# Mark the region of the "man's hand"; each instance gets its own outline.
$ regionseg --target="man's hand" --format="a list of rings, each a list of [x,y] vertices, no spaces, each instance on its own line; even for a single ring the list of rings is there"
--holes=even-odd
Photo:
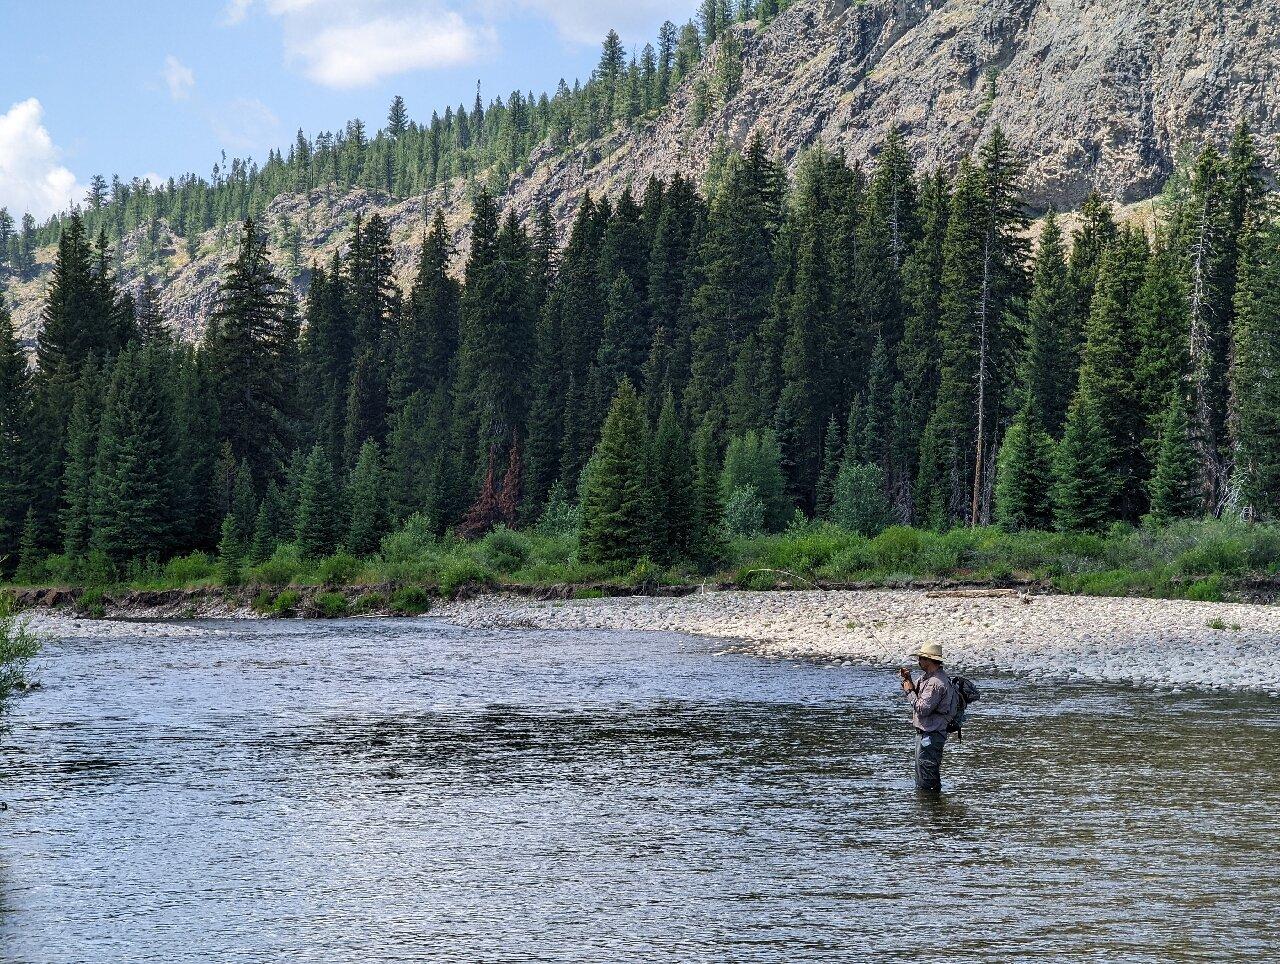
[[[910,667],[903,667],[899,669],[902,682],[902,688],[904,692],[911,692],[916,688],[912,680]]]

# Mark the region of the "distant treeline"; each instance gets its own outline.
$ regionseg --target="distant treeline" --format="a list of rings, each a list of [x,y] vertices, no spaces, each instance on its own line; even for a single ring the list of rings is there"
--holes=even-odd
[[[716,566],[726,536],[784,529],[799,513],[871,535],[896,522],[940,531],[968,524],[1090,533],[1117,523],[1229,514],[1274,516],[1280,506],[1280,236],[1249,133],[1241,127],[1224,157],[1209,147],[1168,185],[1155,233],[1116,223],[1106,202],[1090,197],[1069,240],[1051,214],[1031,250],[1020,190],[1020,165],[999,129],[953,174],[915,172],[898,136],[890,137],[871,172],[815,149],[801,160],[792,183],[756,140],[727,163],[709,202],[685,179],[651,180],[641,197],[584,198],[563,248],[546,210],[502,214],[489,192],[478,190],[463,281],[447,273],[453,251],[440,213],[426,229],[413,288],[397,290],[387,228],[378,216],[356,222],[347,253],[318,266],[302,306],[267,261],[267,240],[248,220],[203,343],[180,345],[168,334],[149,289],[137,301],[121,296],[105,242],[91,243],[79,215],[66,219],[31,371],[5,317],[0,326],[0,557],[24,579],[40,579],[48,560],[92,559],[119,572],[197,549],[258,561],[286,542],[311,559],[336,550],[372,555],[396,526],[473,536],[550,516],[576,529],[583,560]]]
[[[410,119],[403,97],[393,99],[384,128],[371,134],[363,121],[354,118],[339,132],[323,132],[310,139],[300,130],[289,150],[270,150],[264,164],[223,156],[208,178],[191,173],[159,184],[94,175],[79,214],[88,235],[116,242],[140,228],[142,259],[150,264],[164,225],[193,248],[202,232],[259,217],[276,197],[320,187],[359,187],[400,198],[417,196],[458,177],[500,195],[512,173],[525,170],[534,149],[544,144],[557,151],[593,141],[617,125],[628,126],[662,108],[718,39],[725,38],[714,70],[696,80],[693,122],[734,94],[740,73],[741,52],[735,35],[725,30],[734,20],[770,19],[787,6],[787,0],[744,0],[731,10],[726,0],[703,0],[697,19],[679,27],[667,20],[654,43],[628,55],[616,31],[608,31],[598,65],[586,83],[560,84],[554,94],[513,91],[484,105],[478,86],[471,106],[449,107],[422,123]],[[19,219],[0,207],[0,269],[7,267],[20,279],[32,276],[35,247],[56,243],[70,214],[57,216],[40,226],[29,216]],[[277,242],[295,246],[303,224],[280,224]]]

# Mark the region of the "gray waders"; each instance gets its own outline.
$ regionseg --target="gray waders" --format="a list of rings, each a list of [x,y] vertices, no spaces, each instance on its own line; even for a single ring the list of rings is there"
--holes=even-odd
[[[932,793],[941,793],[941,773],[943,749],[947,736],[946,731],[926,733],[917,731],[915,765],[915,781],[917,790]]]

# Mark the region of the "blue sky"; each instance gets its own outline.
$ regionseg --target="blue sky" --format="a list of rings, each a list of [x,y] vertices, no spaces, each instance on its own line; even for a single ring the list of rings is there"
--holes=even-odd
[[[308,132],[339,129],[349,117],[361,116],[372,129],[381,126],[393,94],[405,96],[411,116],[422,120],[449,104],[470,103],[479,79],[485,100],[515,90],[551,91],[560,78],[586,77],[594,65],[603,33],[614,26],[629,46],[651,41],[664,18],[680,22],[690,17],[695,0],[151,0],[0,0],[0,33],[5,39],[0,69],[0,206],[45,217],[79,197],[92,174],[166,177],[192,170],[206,175],[220,154],[263,157],[268,148],[288,145],[299,126]]]

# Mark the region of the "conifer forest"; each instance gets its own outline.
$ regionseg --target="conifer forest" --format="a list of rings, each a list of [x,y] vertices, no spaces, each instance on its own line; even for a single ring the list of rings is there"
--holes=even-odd
[[[422,226],[416,277],[408,291],[394,284],[388,227],[378,215],[354,220],[344,252],[316,265],[301,300],[267,259],[270,242],[252,215],[242,221],[205,337],[191,345],[172,336],[148,286],[138,298],[123,295],[113,272],[111,219],[129,208],[106,200],[56,220],[57,254],[32,361],[0,308],[0,556],[6,577],[21,582],[138,578],[176,560],[202,558],[230,583],[283,555],[302,560],[394,554],[395,539],[475,540],[495,531],[568,532],[574,558],[609,572],[645,565],[713,573],[725,564],[732,540],[820,527],[873,537],[886,530],[940,533],[965,528],[1087,534],[1215,517],[1266,521],[1280,509],[1280,230],[1248,130],[1241,126],[1226,152],[1206,148],[1171,179],[1144,228],[1121,222],[1096,194],[1077,212],[1029,213],[1020,193],[1021,163],[998,128],[956,171],[917,170],[896,137],[866,166],[813,148],[790,177],[756,140],[727,160],[710,188],[675,177],[614,198],[584,197],[563,239],[545,210],[503,210],[487,184],[476,183],[466,256],[459,262],[441,214]]]

